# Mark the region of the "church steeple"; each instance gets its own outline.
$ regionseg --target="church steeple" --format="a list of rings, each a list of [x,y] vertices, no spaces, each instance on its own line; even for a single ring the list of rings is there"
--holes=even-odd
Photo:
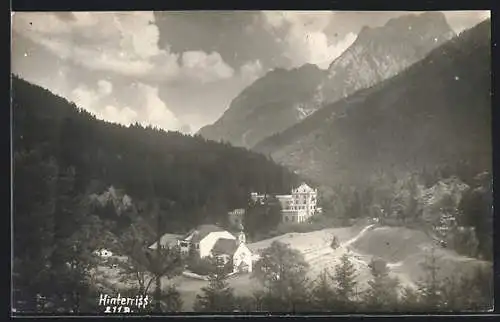
[[[246,243],[246,237],[244,232],[244,228],[242,224],[240,223],[238,226],[238,234],[237,236],[239,244],[243,244]]]

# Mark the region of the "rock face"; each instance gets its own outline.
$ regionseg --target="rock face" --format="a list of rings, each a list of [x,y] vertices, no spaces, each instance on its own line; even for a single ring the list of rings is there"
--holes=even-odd
[[[360,89],[366,88],[394,76],[416,62],[421,60],[432,50],[450,39],[455,35],[446,20],[444,14],[437,12],[427,12],[419,15],[409,15],[391,19],[383,27],[373,28],[364,27],[353,44],[329,66],[327,76],[318,89],[318,94],[326,102],[334,102],[351,94]]]
[[[390,20],[384,26],[372,29],[364,28],[354,43],[330,65],[327,71],[321,70],[314,65],[307,64],[299,68],[290,70],[275,69],[256,81],[235,98],[226,112],[218,121],[201,129],[198,133],[207,139],[227,141],[234,145],[250,148],[268,136],[281,132],[317,111],[326,103],[336,101],[351,94],[360,89],[366,88],[395,75],[414,63],[424,58],[429,52],[454,36],[442,13],[425,13],[420,15],[408,15]]]
[[[277,135],[260,142],[253,150],[269,155],[275,160],[323,184],[349,184],[362,183],[373,173],[380,171],[388,173],[403,173],[441,166],[454,166],[458,163],[465,164],[476,173],[491,170],[492,149],[491,143],[491,23],[486,21],[454,38],[433,51],[424,59],[397,75],[370,88],[359,91],[347,98],[326,106],[298,124]]]
[[[208,139],[227,141],[236,146],[251,147],[263,138],[284,130],[312,113],[319,107],[320,103],[314,100],[315,91],[325,76],[325,71],[319,69],[316,65],[306,64],[299,68],[290,70],[278,68],[271,71],[242,91],[232,102],[228,110],[213,124],[204,127],[197,133]]]

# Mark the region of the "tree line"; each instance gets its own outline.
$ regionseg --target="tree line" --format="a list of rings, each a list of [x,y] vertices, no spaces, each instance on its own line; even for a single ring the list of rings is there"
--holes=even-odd
[[[197,297],[194,307],[195,312],[329,312],[342,313],[365,312],[440,312],[483,311],[491,309],[493,297],[492,267],[477,269],[472,275],[439,279],[436,273],[439,268],[436,264],[436,256],[434,252],[429,253],[423,265],[425,276],[415,287],[402,286],[396,277],[392,277],[384,260],[374,259],[369,265],[371,276],[366,287],[361,288],[357,279],[359,273],[347,254],[342,255],[340,262],[332,272],[325,270],[315,279],[310,279],[307,274],[310,267],[299,252],[280,242],[273,242],[267,249],[263,250],[260,260],[256,262],[252,278],[262,287],[250,296],[243,296],[233,289],[223,273],[213,274],[208,284]]]
[[[378,173],[368,179],[366,186],[339,186],[321,189],[322,194],[320,198],[323,208],[323,216],[318,216],[312,221],[338,225],[350,225],[354,221],[366,218],[378,218],[380,225],[397,226],[402,226],[426,231],[442,240],[443,245],[464,255],[492,261],[493,257],[492,223],[493,217],[492,204],[493,206],[492,176],[490,172],[475,173],[465,166],[439,167],[432,171],[425,169],[418,173],[413,173],[403,177],[398,177],[385,173]],[[440,196],[438,191],[430,198],[438,198],[431,206],[424,193],[429,189],[447,185],[453,189],[458,185],[465,185],[463,192],[449,191]]]

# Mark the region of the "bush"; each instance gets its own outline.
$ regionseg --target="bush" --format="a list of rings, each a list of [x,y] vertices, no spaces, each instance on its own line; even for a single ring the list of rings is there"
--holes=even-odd
[[[214,273],[216,269],[215,264],[211,259],[206,258],[202,258],[192,257],[189,262],[188,265],[188,269],[192,272],[199,275],[208,275]]]
[[[331,248],[335,250],[336,249],[340,246],[339,242],[336,236],[333,236],[331,244],[330,243]]]
[[[447,245],[458,253],[466,256],[473,257],[477,256],[479,243],[475,231],[469,227],[458,227],[451,230],[446,239]]]
[[[217,272],[216,264],[214,259],[208,257],[202,258],[192,257],[188,265],[188,269],[192,272],[196,274],[204,276],[212,274]],[[226,263],[222,269],[222,272],[227,274],[233,272],[233,266],[232,259]]]

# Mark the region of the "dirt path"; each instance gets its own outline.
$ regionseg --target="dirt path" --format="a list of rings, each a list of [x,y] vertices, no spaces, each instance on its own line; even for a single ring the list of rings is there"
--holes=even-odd
[[[374,224],[371,224],[362,229],[357,235],[347,241],[343,243],[341,243],[340,247],[348,248],[350,245],[354,243],[359,239],[364,236],[366,232],[374,228]]]

